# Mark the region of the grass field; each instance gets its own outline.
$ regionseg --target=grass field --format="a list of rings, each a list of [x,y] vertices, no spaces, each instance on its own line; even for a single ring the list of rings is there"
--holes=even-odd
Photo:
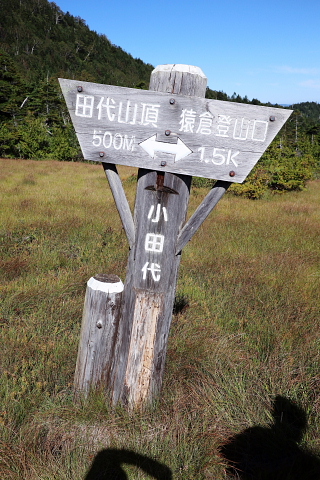
[[[162,397],[143,411],[129,413],[121,407],[112,410],[101,392],[94,393],[86,400],[74,401],[72,389],[86,283],[96,273],[115,273],[124,281],[129,248],[101,165],[1,159],[0,164],[0,242],[1,246],[0,269],[1,400],[0,411],[0,478],[6,480],[143,480],[153,478],[160,480],[220,480],[229,478],[316,479],[320,477],[308,470],[312,462],[305,461],[305,475],[297,477],[294,472],[270,474],[260,466],[260,476],[232,476],[219,449],[231,437],[251,428],[250,432],[268,432],[276,417],[273,410],[277,396],[289,405],[299,405],[299,419],[306,415],[308,426],[299,426],[301,435],[291,439],[300,450],[317,464],[316,453],[320,451],[320,339],[319,335],[320,289],[320,181],[311,181],[304,192],[273,196],[254,202],[227,194],[183,252],[176,300],[185,307],[174,316],[170,336]],[[124,168],[120,170],[129,202],[133,205],[135,192],[134,169]],[[188,212],[193,212],[206,193],[206,189],[193,187]],[[268,436],[272,457],[281,447],[280,434]],[[99,465],[104,465],[105,472],[98,475]]]

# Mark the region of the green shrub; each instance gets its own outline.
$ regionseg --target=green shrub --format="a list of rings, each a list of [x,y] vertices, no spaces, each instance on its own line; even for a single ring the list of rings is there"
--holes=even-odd
[[[317,170],[317,159],[310,153],[302,153],[298,150],[292,148],[284,147],[279,148],[277,143],[273,142],[253,169],[243,184],[234,184],[230,190],[234,195],[241,196],[252,199],[257,199],[262,197],[269,189],[274,193],[279,193],[287,191],[300,191],[304,189],[307,181],[314,177]],[[307,151],[306,145],[303,150]]]
[[[267,170],[258,167],[253,170],[246,181],[241,184],[233,184],[230,190],[234,195],[238,196],[242,196],[246,198],[253,199],[259,199],[267,192],[270,179],[270,174]]]
[[[315,170],[315,159],[309,154],[304,155],[294,154],[282,156],[281,155],[280,160],[277,164],[271,166],[270,170],[271,176],[269,184],[269,188],[275,192],[279,192],[299,190],[303,190],[305,188],[306,182],[312,178]]]
[[[192,186],[198,188],[212,188],[215,182],[216,181],[211,179],[199,177],[193,177],[192,180]]]
[[[82,157],[79,145],[72,125],[68,123],[66,126],[53,129],[51,141],[51,150],[50,155],[51,157],[60,161],[72,161],[80,159]]]
[[[19,152],[17,146],[19,141],[19,137],[18,130],[13,125],[1,124],[0,127],[0,156],[4,158],[10,157],[14,157],[19,156]]]
[[[50,133],[47,126],[42,118],[36,118],[32,115],[28,115],[25,120],[20,126],[19,133],[20,131],[20,139],[18,145],[19,153],[22,158],[39,159],[47,158],[50,151]]]

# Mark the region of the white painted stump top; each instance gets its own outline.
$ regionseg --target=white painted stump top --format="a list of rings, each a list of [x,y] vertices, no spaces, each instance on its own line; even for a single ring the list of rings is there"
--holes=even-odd
[[[112,281],[108,281],[108,279],[102,281],[97,279],[98,278],[91,277],[87,283],[87,286],[93,290],[102,291],[100,292],[109,293],[120,293],[124,290],[124,286],[121,280],[118,277],[118,281],[114,281],[112,278]]]

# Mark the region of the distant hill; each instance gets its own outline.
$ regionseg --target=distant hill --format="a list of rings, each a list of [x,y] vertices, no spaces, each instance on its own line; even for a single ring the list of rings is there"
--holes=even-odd
[[[291,108],[299,112],[310,121],[316,123],[320,123],[320,104],[315,102],[304,102],[300,103],[291,105]]]
[[[222,91],[218,91],[212,90],[208,87],[206,96],[209,98],[228,101],[232,101],[240,103],[253,104],[257,105],[272,106],[284,108],[289,108],[300,114],[304,119],[305,123],[311,123],[320,124],[320,104],[315,102],[306,102],[295,104],[281,104],[261,103],[258,99],[254,98],[250,101],[247,96],[242,97],[235,93],[231,96]]]
[[[133,57],[118,46],[113,45],[105,35],[100,35],[89,29],[84,19],[76,17],[62,11],[55,3],[44,0],[1,0],[0,31],[1,47],[2,51],[10,55],[18,72],[23,75],[24,79],[28,82],[40,81],[53,76],[57,77],[76,78],[80,80],[134,87],[147,85],[153,66]]]
[[[120,47],[113,44],[107,37],[89,29],[85,20],[62,11],[56,3],[45,0],[1,0],[0,29],[0,156],[5,157],[30,158],[54,158],[62,160],[81,160],[82,156],[58,82],[58,77],[129,87],[147,89],[153,65],[145,63],[139,58],[134,58]],[[294,154],[303,151],[308,152],[320,162],[320,104],[313,102],[305,102],[291,106],[295,111],[275,141],[283,153],[285,145]],[[206,98],[234,102],[283,107],[279,105],[265,104],[256,99],[234,93],[230,96],[224,92],[213,90],[207,87]]]
[[[148,88],[150,74],[154,67],[138,58],[134,58],[120,47],[113,45],[106,35],[99,34],[89,29],[85,20],[78,16],[74,16],[67,12],[63,12],[56,3],[45,0],[1,0],[0,33],[0,47],[3,53],[10,57],[15,70],[23,79],[25,84],[33,84],[53,78],[62,77],[115,85],[139,88]],[[207,88],[207,98],[262,105],[271,105],[271,103],[264,104],[255,98],[249,100],[247,96],[242,97],[235,93],[230,96],[222,91],[218,91]],[[314,102],[306,102],[299,104],[295,104],[291,106],[294,110],[298,110],[309,119],[318,123],[320,119],[320,105]]]

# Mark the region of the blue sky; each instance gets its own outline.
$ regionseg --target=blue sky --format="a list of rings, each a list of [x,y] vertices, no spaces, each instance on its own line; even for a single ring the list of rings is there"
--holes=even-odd
[[[105,34],[113,44],[118,45],[131,55],[155,66],[163,64],[181,63],[200,67],[208,78],[208,87],[217,90],[222,90],[231,96],[235,92],[265,102],[288,104],[310,101],[320,102],[320,0],[176,0],[172,2],[149,0],[122,1],[118,0],[56,0],[56,4],[64,11],[83,18],[91,29],[100,34]]]

